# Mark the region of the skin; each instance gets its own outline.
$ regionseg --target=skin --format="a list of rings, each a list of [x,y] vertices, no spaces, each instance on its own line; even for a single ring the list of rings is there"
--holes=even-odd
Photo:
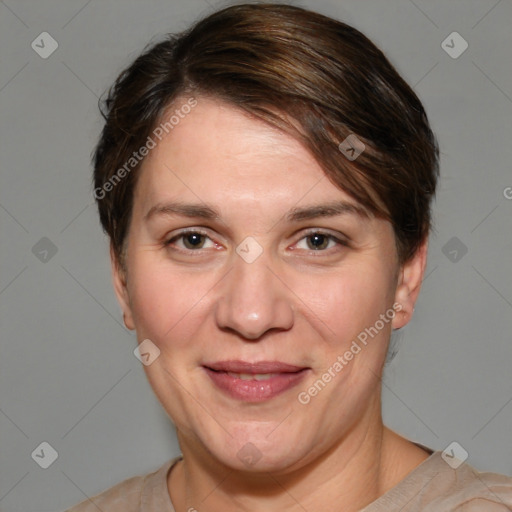
[[[315,160],[297,140],[219,101],[198,96],[198,104],[146,157],[136,189],[123,269],[112,253],[113,282],[128,328],[136,330],[138,340],[150,339],[162,352],[145,370],[150,384],[175,426],[184,459],[168,475],[168,490],[177,512],[194,508],[200,512],[224,510],[249,511],[335,511],[342,502],[344,511],[359,510],[393,487],[428,456],[425,451],[382,426],[380,377],[392,329],[404,326],[410,320],[425,268],[427,241],[407,264],[399,265],[392,226],[387,220],[351,213],[292,221],[286,217],[292,210],[339,201],[358,204],[329,180]],[[201,364],[228,359],[251,361],[276,360],[311,368],[302,383],[272,399],[254,404],[229,398],[214,386]],[[319,379],[365,328],[370,327],[397,302],[400,310],[307,405],[299,402],[297,396]],[[155,206],[173,202],[209,206],[217,211],[219,218],[189,217],[182,214],[155,212]],[[257,241],[263,253],[249,264],[235,252],[238,245],[249,235]],[[250,441],[262,456],[250,468],[236,454]],[[185,227],[197,230],[207,236],[178,237]],[[329,238],[314,238],[310,231],[330,234],[345,243]],[[313,240],[322,242],[315,251]]]

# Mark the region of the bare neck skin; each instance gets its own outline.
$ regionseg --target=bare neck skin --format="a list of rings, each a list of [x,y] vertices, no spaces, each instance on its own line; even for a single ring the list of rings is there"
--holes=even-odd
[[[168,476],[168,489],[176,512],[183,512],[195,510],[202,512],[224,511],[262,512],[277,511],[292,512],[341,510],[351,512],[359,510],[373,502],[397,484],[430,455],[425,451],[383,426],[380,411],[380,399],[374,399],[375,406],[330,450],[315,460],[289,473],[258,472],[237,472],[217,462],[178,433],[184,459],[176,464]]]

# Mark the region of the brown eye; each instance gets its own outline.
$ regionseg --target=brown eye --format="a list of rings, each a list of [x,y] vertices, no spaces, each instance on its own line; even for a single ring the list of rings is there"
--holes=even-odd
[[[183,245],[188,249],[198,249],[203,248],[207,237],[204,234],[193,232],[182,235]]]
[[[183,251],[198,251],[202,249],[209,249],[214,248],[216,244],[213,241],[207,234],[197,231],[189,230],[191,231],[185,231],[175,235],[175,236],[165,242],[165,246],[171,249],[175,249]]]
[[[348,247],[348,243],[343,238],[339,238],[335,235],[321,230],[315,231],[316,230],[311,230],[303,236],[295,245],[295,249],[299,249],[305,251],[330,254],[343,249],[343,248]]]
[[[331,237],[327,235],[319,233],[315,233],[307,236],[307,244],[309,249],[314,250],[320,250],[328,248],[329,242]]]

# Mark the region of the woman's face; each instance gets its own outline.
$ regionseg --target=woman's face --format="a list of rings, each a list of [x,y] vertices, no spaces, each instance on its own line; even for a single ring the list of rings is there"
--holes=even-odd
[[[241,469],[287,471],[305,464],[344,440],[362,440],[369,427],[380,418],[380,376],[392,327],[401,327],[408,319],[410,292],[406,280],[420,264],[405,273],[398,263],[392,226],[384,220],[366,216],[353,199],[330,182],[315,160],[296,140],[220,102],[198,97],[198,103],[145,158],[135,193],[133,213],[127,244],[126,275],[114,268],[115,284],[128,326],[136,329],[138,341],[149,339],[161,353],[145,370],[152,388],[177,427],[181,444],[198,454],[208,453],[230,467]],[[285,372],[281,367],[227,368],[224,361],[279,362],[303,369],[296,373]],[[245,381],[235,374],[253,372],[279,374]],[[205,368],[216,364],[235,371],[230,374]]]

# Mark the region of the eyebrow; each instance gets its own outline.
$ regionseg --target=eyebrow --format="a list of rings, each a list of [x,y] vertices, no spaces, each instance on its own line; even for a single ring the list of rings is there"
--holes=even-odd
[[[370,218],[369,212],[363,206],[345,201],[333,201],[328,203],[302,207],[293,207],[285,216],[286,221],[291,222],[296,222],[323,217],[331,217],[345,215],[353,215],[365,218]],[[163,204],[159,203],[150,208],[144,217],[146,221],[155,216],[171,216],[175,215],[192,218],[200,218],[210,220],[219,220],[221,217],[219,212],[213,207],[205,203],[201,204],[176,202],[168,202]]]
[[[169,202],[164,204],[159,203],[152,207],[150,209],[144,217],[146,221],[157,215],[166,216],[176,215],[185,217],[196,218],[202,218],[212,220],[220,219],[220,214],[212,207],[206,204],[200,204],[173,202]]]
[[[349,214],[369,219],[370,215],[367,209],[360,205],[345,201],[333,201],[328,203],[304,207],[297,207],[292,209],[286,216],[286,220],[290,222],[296,222],[305,220],[309,220],[321,217],[331,217]]]

